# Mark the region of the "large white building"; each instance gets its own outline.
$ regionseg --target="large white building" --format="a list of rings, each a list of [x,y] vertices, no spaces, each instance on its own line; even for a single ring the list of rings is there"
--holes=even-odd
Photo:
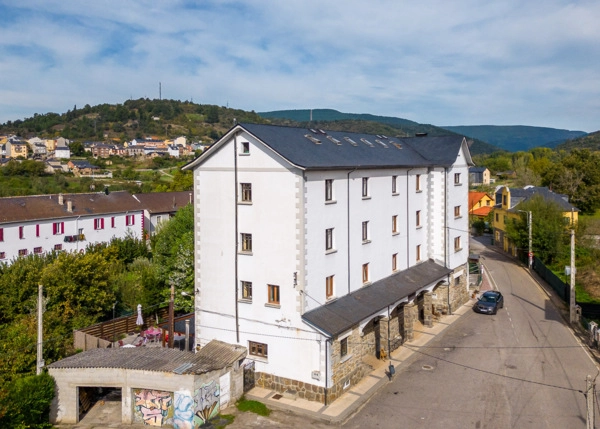
[[[196,343],[202,345],[215,339],[247,346],[258,385],[328,404],[369,372],[368,359],[389,353],[411,338],[418,325],[428,327],[468,299],[468,168],[472,163],[466,140],[460,136],[403,138],[252,124],[238,124],[187,167],[194,172],[196,230]]]

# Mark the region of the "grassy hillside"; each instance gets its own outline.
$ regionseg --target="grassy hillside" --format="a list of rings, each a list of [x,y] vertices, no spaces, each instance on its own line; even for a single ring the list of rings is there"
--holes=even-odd
[[[526,126],[497,126],[486,125],[482,126],[446,126],[441,128],[476,139],[482,140],[505,150],[513,152],[520,151],[527,151],[535,147],[543,146],[553,148],[566,140],[576,138],[587,134],[582,131],[572,131],[560,129]]]

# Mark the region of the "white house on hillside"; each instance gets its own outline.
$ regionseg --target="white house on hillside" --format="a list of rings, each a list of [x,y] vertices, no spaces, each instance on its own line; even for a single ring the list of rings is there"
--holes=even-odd
[[[255,367],[256,385],[312,400],[329,403],[371,370],[364,361],[386,355],[411,339],[417,325],[429,326],[468,300],[468,169],[472,162],[466,140],[459,136],[437,137],[391,138],[384,136],[240,123],[184,169],[193,169],[196,225],[196,344],[203,345],[214,339],[247,346],[249,353],[247,361]]]
[[[168,219],[190,202],[190,192],[169,192],[131,195],[127,190],[105,193],[65,194],[0,198],[0,263],[10,263],[17,257],[56,251],[84,251],[89,244],[108,242],[114,238],[124,238],[128,236],[141,239],[153,232],[161,221]]]

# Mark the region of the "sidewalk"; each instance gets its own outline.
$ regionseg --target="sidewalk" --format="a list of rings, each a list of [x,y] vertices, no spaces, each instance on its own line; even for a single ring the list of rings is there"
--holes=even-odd
[[[370,363],[373,368],[372,372],[366,376],[357,384],[353,386],[330,405],[326,406],[320,403],[297,398],[295,399],[288,398],[272,390],[256,387],[245,394],[247,399],[259,401],[273,409],[288,410],[300,415],[304,415],[312,419],[335,424],[341,424],[366,402],[382,387],[390,381],[386,373],[390,363],[390,359],[383,361],[374,359]],[[398,372],[398,368],[412,357],[415,353],[412,349],[424,346],[458,319],[464,314],[471,311],[476,299],[470,299],[450,315],[445,316],[431,328],[425,328],[419,331],[415,331],[415,339],[391,353],[391,361]],[[486,272],[484,270],[480,291],[493,289],[491,283]]]

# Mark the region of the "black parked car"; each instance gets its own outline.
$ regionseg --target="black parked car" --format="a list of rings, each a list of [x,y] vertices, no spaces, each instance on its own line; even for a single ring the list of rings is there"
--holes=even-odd
[[[474,306],[474,311],[481,313],[488,314],[496,314],[499,308],[503,308],[504,300],[502,294],[498,291],[486,291],[480,296],[478,300]]]

